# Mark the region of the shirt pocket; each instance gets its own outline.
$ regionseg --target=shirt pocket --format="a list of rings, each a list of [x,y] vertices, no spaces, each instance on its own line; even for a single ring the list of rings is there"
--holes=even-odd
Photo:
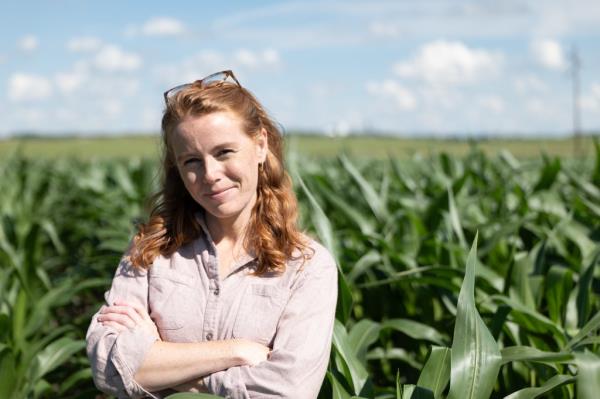
[[[174,330],[181,329],[191,317],[194,317],[193,311],[195,308],[193,305],[195,294],[195,285],[192,277],[174,271],[166,270],[160,270],[149,275],[149,294],[150,315],[159,330]]]
[[[247,287],[241,300],[241,304],[235,320],[232,333],[234,338],[242,338],[251,340],[268,346],[275,335],[279,319],[283,311],[287,298],[285,290],[275,286],[260,284],[252,284]]]

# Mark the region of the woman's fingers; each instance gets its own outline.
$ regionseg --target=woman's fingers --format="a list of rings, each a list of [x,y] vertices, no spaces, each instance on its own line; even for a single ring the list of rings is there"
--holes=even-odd
[[[139,326],[153,335],[159,340],[161,340],[160,335],[156,326],[151,318],[145,308],[138,305],[135,305],[119,300],[114,302],[112,306],[103,306],[100,311],[100,314],[97,319],[104,324],[109,322],[118,324],[123,327],[130,329],[136,328]]]
[[[129,317],[136,324],[140,323],[144,320],[138,313],[135,309],[128,305],[117,305],[117,302],[115,302],[115,305],[106,307],[101,313],[105,314],[109,313],[113,313],[125,315]]]
[[[125,327],[130,329],[135,327],[137,323],[128,316],[129,315],[124,314],[111,312],[112,313],[105,313],[98,316],[98,321],[103,323],[110,322],[117,323]]]
[[[130,306],[136,313],[136,314],[140,316],[142,320],[148,321],[152,321],[147,311],[142,307],[138,305],[127,305]]]
[[[106,321],[102,323],[104,326],[111,327],[118,331],[119,332],[123,332],[128,330],[128,328],[116,322],[110,321]]]

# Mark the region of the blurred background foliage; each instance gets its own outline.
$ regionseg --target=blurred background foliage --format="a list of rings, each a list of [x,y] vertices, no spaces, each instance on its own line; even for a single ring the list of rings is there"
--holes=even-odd
[[[540,396],[560,398],[593,398],[600,391],[599,310],[600,274],[600,146],[590,141],[591,157],[573,158],[545,155],[523,159],[506,150],[492,155],[473,145],[465,154],[434,153],[424,156],[370,158],[345,155],[317,159],[292,150],[287,159],[301,205],[302,226],[332,250],[340,267],[340,291],[331,361],[320,397],[435,398],[530,398]],[[155,158],[115,158],[97,159],[28,157],[16,152],[0,160],[0,398],[86,398],[100,396],[93,384],[83,342],[91,315],[98,309],[120,257],[134,231],[135,223],[145,215],[144,201],[157,184]]]

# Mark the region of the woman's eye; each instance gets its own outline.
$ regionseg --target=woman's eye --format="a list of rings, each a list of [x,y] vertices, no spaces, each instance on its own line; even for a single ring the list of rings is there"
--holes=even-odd
[[[219,151],[217,155],[219,156],[219,157],[228,155],[229,154],[235,152],[231,149],[224,149],[220,151]]]
[[[192,158],[188,159],[184,161],[184,165],[188,165],[194,163],[194,162],[198,162],[201,161],[197,158]]]

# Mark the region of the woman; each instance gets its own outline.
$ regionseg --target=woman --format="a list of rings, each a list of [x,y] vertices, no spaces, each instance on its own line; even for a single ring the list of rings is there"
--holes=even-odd
[[[288,174],[284,171],[281,134],[254,96],[239,84],[231,71],[223,71],[196,82],[174,88],[165,93],[166,106],[162,123],[164,146],[163,183],[148,222],[142,225],[118,267],[110,290],[105,294],[106,304],[94,315],[87,334],[87,350],[97,388],[120,397],[161,397],[174,391],[210,392],[233,398],[277,397],[315,398],[321,386],[329,358],[337,292],[337,270],[334,260],[324,247],[300,233],[296,226],[297,206]]]

